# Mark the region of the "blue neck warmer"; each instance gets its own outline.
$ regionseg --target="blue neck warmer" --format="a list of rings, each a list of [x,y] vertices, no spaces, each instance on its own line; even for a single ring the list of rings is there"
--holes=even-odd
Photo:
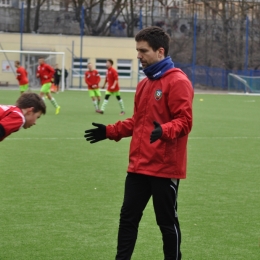
[[[166,58],[156,63],[149,66],[143,70],[143,71],[148,78],[152,80],[154,80],[158,79],[163,76],[165,72],[172,68],[174,68],[174,64],[170,56],[167,56]]]

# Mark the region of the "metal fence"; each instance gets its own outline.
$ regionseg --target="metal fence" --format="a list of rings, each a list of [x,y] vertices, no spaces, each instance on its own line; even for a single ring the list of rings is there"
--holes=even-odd
[[[192,82],[193,79],[193,84],[194,88],[208,89],[219,90],[228,90],[228,76],[230,72],[239,76],[248,76],[253,77],[260,76],[260,70],[255,70],[251,69],[245,70],[228,70],[221,68],[215,68],[204,66],[194,66],[191,64],[187,64],[175,63],[175,67],[182,69]]]

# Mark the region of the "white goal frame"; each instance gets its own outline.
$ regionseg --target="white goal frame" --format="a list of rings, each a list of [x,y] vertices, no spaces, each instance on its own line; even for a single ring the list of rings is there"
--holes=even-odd
[[[229,73],[228,76],[228,89],[229,91],[230,77],[231,76],[235,78],[239,81],[244,84],[245,88],[244,93],[249,94],[248,89],[249,90],[252,90],[248,83],[247,82],[244,78],[250,78],[248,79],[252,78],[250,79],[256,78],[260,79],[260,76],[245,76],[243,75],[242,77],[238,75],[233,73]],[[254,92],[250,93],[250,94],[259,95],[260,93],[258,92]]]
[[[0,49],[0,53],[10,53],[27,54],[37,54],[54,55],[62,55],[62,74],[61,87],[61,91],[64,92],[65,88],[65,52],[56,52],[38,51],[28,51],[10,50],[6,50]]]

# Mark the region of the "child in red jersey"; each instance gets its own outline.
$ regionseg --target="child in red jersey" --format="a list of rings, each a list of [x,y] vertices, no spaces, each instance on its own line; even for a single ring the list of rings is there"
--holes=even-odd
[[[85,81],[88,87],[88,89],[89,95],[93,102],[93,103],[97,113],[98,112],[101,95],[99,87],[100,77],[100,76],[97,70],[95,69],[93,69],[93,67],[91,63],[88,63],[87,67],[88,69],[85,73]]]
[[[40,78],[41,84],[42,86],[40,91],[40,95],[44,101],[44,96],[46,95],[56,109],[56,110],[55,114],[59,114],[60,108],[54,97],[52,97],[50,93],[51,91],[52,79],[55,71],[54,70],[50,65],[46,64],[44,58],[40,58],[38,61],[39,67],[38,65],[36,77]]]
[[[103,87],[104,89],[107,82],[108,84],[107,90],[105,94],[105,98],[102,104],[101,109],[97,111],[98,113],[103,114],[106,106],[111,95],[115,95],[119,103],[121,110],[120,115],[124,115],[125,113],[124,104],[122,99],[120,95],[120,90],[118,82],[118,74],[116,70],[116,69],[113,68],[113,60],[109,59],[108,59],[106,64],[107,70],[106,77]]]
[[[46,107],[44,102],[38,94],[34,93],[23,93],[16,102],[16,106],[10,105],[0,105],[0,142],[6,138],[6,137],[22,128],[26,129],[36,124],[36,121],[41,115],[46,113]]]
[[[27,76],[27,72],[25,68],[21,66],[19,61],[15,61],[15,67],[17,68],[16,72],[17,76],[16,79],[17,79],[19,83],[20,93],[22,94],[26,91],[28,90],[28,81],[29,83]]]

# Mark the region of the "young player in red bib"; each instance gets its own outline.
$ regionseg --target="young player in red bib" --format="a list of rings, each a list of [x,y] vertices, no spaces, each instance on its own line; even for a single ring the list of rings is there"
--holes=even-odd
[[[96,110],[97,113],[99,109],[99,107],[101,96],[100,90],[99,88],[100,76],[97,70],[95,69],[93,69],[93,67],[91,63],[88,63],[87,67],[88,69],[85,73],[85,83],[87,84],[89,95],[92,100],[93,103]]]
[[[0,105],[0,141],[3,141],[6,137],[22,128],[26,129],[36,124],[36,121],[41,115],[46,113],[46,106],[43,100],[38,94],[34,93],[23,93],[16,102],[15,106],[11,105]]]
[[[105,108],[111,95],[115,95],[119,103],[121,110],[120,115],[124,115],[125,113],[124,104],[122,99],[121,98],[120,94],[120,90],[118,82],[118,74],[116,70],[116,69],[113,68],[113,60],[109,59],[108,59],[106,63],[107,70],[106,77],[103,87],[104,89],[107,82],[108,84],[107,90],[105,94],[105,98],[102,104],[101,109],[97,111],[98,113],[103,114],[105,110]]]
[[[44,101],[44,96],[46,95],[56,109],[55,114],[59,114],[60,108],[60,107],[57,103],[54,97],[52,97],[50,93],[51,91],[52,79],[55,71],[54,70],[50,65],[46,64],[44,59],[42,58],[41,57],[38,61],[39,67],[38,65],[37,72],[37,77],[40,78],[41,84],[42,86],[40,91],[40,95]]]
[[[22,94],[26,91],[28,90],[28,84],[29,80],[28,82],[27,72],[25,68],[21,66],[19,61],[15,61],[15,67],[17,68],[16,73],[16,79],[17,79],[19,83],[20,93]]]

